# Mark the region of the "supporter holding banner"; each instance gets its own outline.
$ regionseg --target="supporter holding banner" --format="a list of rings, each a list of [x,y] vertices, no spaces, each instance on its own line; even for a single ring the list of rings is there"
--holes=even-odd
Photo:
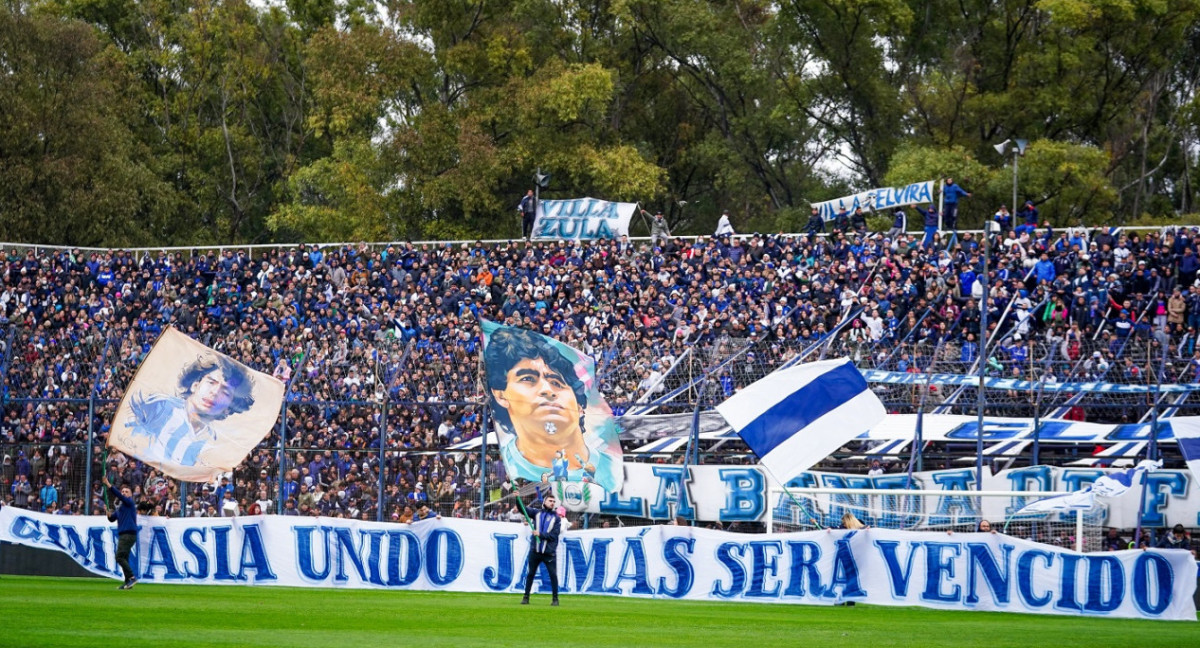
[[[255,371],[203,345],[172,327],[168,327],[145,358],[129,385],[113,419],[108,445],[159,469],[169,477],[192,482],[210,482],[221,473],[233,470],[270,431],[279,416],[285,390],[284,384],[270,375]]]
[[[831,200],[812,204],[813,208],[817,209],[823,220],[832,221],[841,212],[853,213],[856,208],[879,211],[904,206],[925,203],[932,203],[934,199],[934,180],[912,183],[906,186],[878,188]]]
[[[573,348],[546,336],[521,328],[505,326],[485,320],[481,322],[484,339],[483,357],[488,391],[503,461],[509,476],[537,482],[581,481],[594,483],[610,492],[619,491],[623,482],[622,451],[618,438],[619,430],[610,408],[598,389],[593,359]]]
[[[674,599],[825,605],[854,601],[881,605],[1080,616],[1195,621],[1196,562],[1189,552],[1177,549],[1082,553],[1001,534],[981,533],[908,532],[874,528],[824,530],[783,534],[741,534],[693,527],[661,526],[569,531],[561,536],[556,552],[562,593]],[[131,562],[140,583],[252,585],[510,593],[522,592],[531,530],[523,524],[456,519],[428,520],[410,524],[390,524],[342,519],[263,516],[232,518],[142,518]],[[119,572],[111,558],[116,530],[101,516],[57,516],[6,507],[0,510],[0,540],[65,553],[92,573],[117,579]],[[549,576],[542,570],[534,585],[540,593],[550,589]]]
[[[533,235],[533,239],[569,239],[576,240],[617,238],[629,234],[629,225],[636,208],[636,203],[611,202],[592,198],[581,198],[565,200],[541,200],[538,206]]]

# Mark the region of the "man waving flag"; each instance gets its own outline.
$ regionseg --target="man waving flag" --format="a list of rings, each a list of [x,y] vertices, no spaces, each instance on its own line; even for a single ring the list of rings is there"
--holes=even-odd
[[[882,421],[887,414],[883,404],[869,389],[867,382],[848,358],[805,364],[775,372],[741,390],[719,405],[717,409],[759,458],[761,464],[783,483],[810,468],[843,445]]]

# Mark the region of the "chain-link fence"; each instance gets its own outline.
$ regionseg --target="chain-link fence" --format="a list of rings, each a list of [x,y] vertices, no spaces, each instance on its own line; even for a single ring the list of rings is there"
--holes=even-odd
[[[77,339],[59,339],[45,329],[8,328],[0,356],[4,383],[0,440],[0,487],[7,502],[64,513],[98,512],[106,506],[99,478],[103,469],[155,499],[164,515],[214,515],[276,512],[405,521],[424,506],[443,516],[509,518],[519,514],[496,449],[450,450],[480,436],[489,416],[482,396],[477,336],[469,330],[449,342],[400,341],[385,334],[362,339],[349,329],[290,348],[234,330],[191,331],[203,343],[289,382],[287,401],[277,426],[225,482],[205,485],[179,483],[135,462],[104,463],[108,428],[119,399],[160,331],[127,324],[103,334],[95,329]],[[596,359],[601,385],[616,412],[684,413],[706,409],[780,367],[793,363],[848,355],[862,368],[898,372],[976,374],[982,355],[967,342],[929,333],[932,314],[914,314],[909,326],[877,339],[853,312],[833,313],[823,335],[788,328],[786,310],[778,322],[779,333],[703,336],[687,333],[649,348],[620,337],[588,350]],[[1012,327],[997,329],[983,362],[985,376],[1064,382],[1102,381],[1144,385],[1195,381],[1195,364],[1175,340],[1145,329],[1080,336],[1065,327],[1049,327],[1019,335]],[[1154,403],[1175,415],[1200,414],[1195,396],[988,389],[986,414],[1025,417],[1082,417],[1094,421],[1122,422],[1140,420]],[[874,389],[892,412],[976,414],[976,388],[878,384]],[[680,445],[650,455],[627,452],[627,461],[720,464],[753,463],[749,450],[735,440]],[[863,459],[860,447],[849,446],[822,464],[821,468],[859,470]],[[973,454],[973,449],[945,448],[928,456],[932,465]],[[1052,462],[1074,459],[1080,450],[1072,450],[1042,458]],[[633,524],[639,520],[598,518],[587,523]]]

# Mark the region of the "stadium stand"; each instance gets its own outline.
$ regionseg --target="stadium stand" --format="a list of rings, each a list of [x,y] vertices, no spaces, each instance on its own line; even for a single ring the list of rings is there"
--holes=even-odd
[[[645,241],[348,244],[177,250],[86,250],[5,244],[0,314],[3,417],[0,423],[0,485],[6,504],[78,514],[103,507],[98,477],[108,423],[126,385],[159,333],[170,324],[245,363],[289,382],[282,423],[223,485],[185,487],[132,460],[117,467],[123,478],[158,500],[162,515],[217,515],[225,488],[233,488],[240,513],[283,512],[405,521],[425,503],[446,516],[479,517],[481,491],[494,501],[509,490],[497,457],[447,449],[479,436],[486,419],[481,397],[477,319],[487,318],[548,333],[595,356],[603,390],[618,413],[652,406],[657,413],[690,412],[698,402],[707,407],[785,363],[846,355],[861,367],[900,372],[975,373],[983,361],[988,375],[1054,382],[1176,383],[1200,381],[1198,227],[1145,231],[1047,227],[997,236],[991,251],[991,294],[983,300],[979,235],[963,231],[924,248],[921,235],[837,232],[825,237],[786,234],[671,239],[658,248]],[[1065,417],[1111,422],[1138,420],[1154,396],[991,391],[986,394],[989,415]],[[880,385],[876,390],[893,412],[974,413],[975,389],[939,390]],[[747,462],[746,448],[727,443],[693,459],[713,463]],[[1196,396],[1158,400],[1180,414],[1197,412]],[[502,499],[481,515],[493,519],[520,515]],[[989,338],[981,355],[978,337],[981,301],[988,312]],[[823,468],[865,470],[847,454],[832,458]],[[682,449],[632,460],[680,461]]]

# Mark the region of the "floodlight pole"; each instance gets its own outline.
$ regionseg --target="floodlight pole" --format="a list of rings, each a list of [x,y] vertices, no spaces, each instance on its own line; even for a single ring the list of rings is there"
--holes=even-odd
[[[1012,147],[1013,159],[1013,173],[1012,208],[1014,214],[1017,208],[1018,192],[1018,174],[1020,151],[1020,147],[1014,143]]]
[[[978,372],[976,449],[977,453],[976,462],[976,490],[983,490],[983,454],[984,448],[983,439],[984,429],[985,391],[984,386],[988,357],[988,309],[990,290],[989,265],[990,261],[990,234],[985,219],[983,231],[983,267],[981,275],[982,291],[980,302],[980,326],[979,343]]]

